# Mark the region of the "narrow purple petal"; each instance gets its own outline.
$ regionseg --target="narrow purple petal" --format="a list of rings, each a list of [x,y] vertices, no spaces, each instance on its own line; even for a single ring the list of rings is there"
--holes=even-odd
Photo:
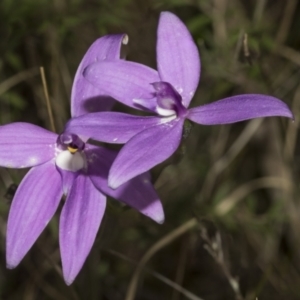
[[[89,177],[84,174],[80,174],[75,180],[62,211],[60,219],[60,225],[59,238],[62,262],[63,273],[65,281],[68,285],[72,283],[82,267],[89,253],[94,242],[104,214],[106,203],[106,197],[99,192],[94,186]]]
[[[118,152],[103,148],[89,145],[89,148],[86,153],[88,164],[88,173],[95,186],[102,192],[132,207],[159,223],[163,223],[164,219],[164,214],[162,205],[158,196],[151,182],[150,174],[148,172],[140,175],[124,184],[115,190],[108,187],[108,172]]]
[[[184,106],[188,107],[191,100],[198,86],[200,75],[200,59],[197,47],[190,33],[182,21],[175,15],[169,12],[161,12],[158,28],[157,47],[157,59],[158,71],[162,81],[169,82],[179,93],[182,97]]]
[[[157,71],[141,64],[125,61],[104,61],[90,65],[84,72],[84,77],[96,87],[106,92],[110,96],[122,103],[126,105],[138,109],[142,108],[134,103],[134,99],[149,99],[153,98],[154,89],[150,83],[160,81]]]
[[[149,170],[156,165],[164,161],[174,153],[180,144],[182,133],[184,119],[175,119],[175,120],[155,126],[149,128],[139,133],[126,143],[119,153],[110,170],[109,175],[109,187],[116,188],[131,179]]]
[[[7,267],[12,268],[16,267],[35,242],[54,214],[60,201],[62,194],[61,178],[56,169],[53,161],[51,161],[31,169],[24,178],[19,186],[11,206],[8,219],[7,230],[6,253]]]
[[[57,170],[61,176],[62,186],[64,195],[67,195],[70,191],[73,185],[74,180],[75,180],[79,173],[78,172],[74,172],[65,170],[63,170],[60,168],[56,166]]]
[[[260,117],[281,116],[291,118],[293,118],[293,114],[285,103],[278,99],[270,96],[257,94],[246,94],[226,98],[209,104],[190,109],[188,113],[188,119],[200,124],[204,125],[227,124]]]
[[[104,142],[120,144],[125,143],[135,135],[145,129],[158,124],[161,122],[159,117],[154,116],[148,117],[136,116],[123,113],[113,112],[100,112],[98,113],[92,113],[76,118],[72,118],[66,125],[65,132],[68,132],[93,139]]]
[[[24,168],[38,165],[48,161],[54,157],[55,151],[55,144],[57,139],[57,135],[40,127],[27,123],[13,123],[1,126],[0,127],[0,166],[11,168]]]
[[[82,115],[91,112],[102,111],[106,111],[111,109],[115,101],[109,97],[108,98],[101,89],[95,87],[86,80],[84,79],[83,74],[84,69],[89,65],[96,62],[106,60],[116,60],[120,58],[120,51],[122,42],[128,39],[127,35],[121,34],[114,35],[107,35],[96,40],[90,47],[84,56],[77,70],[74,80],[71,97],[71,115],[74,117]]]

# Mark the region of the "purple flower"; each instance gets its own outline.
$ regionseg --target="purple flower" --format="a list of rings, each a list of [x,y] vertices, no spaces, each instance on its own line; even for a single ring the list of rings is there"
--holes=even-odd
[[[6,255],[8,269],[16,267],[29,250],[48,223],[56,211],[63,195],[67,196],[60,216],[59,239],[63,272],[64,278],[67,284],[71,284],[80,270],[95,240],[106,206],[106,194],[135,208],[147,216],[160,223],[164,220],[163,208],[156,192],[150,182],[149,173],[144,173],[114,190],[108,187],[108,172],[117,153],[111,150],[87,144],[84,138],[74,134],[64,133],[58,135],[42,128],[28,123],[12,123],[0,127],[0,165],[9,168],[23,168],[32,167],[20,184],[13,200],[8,217]],[[86,84],[77,73],[74,83],[73,91],[77,90],[82,92],[81,99],[72,98],[72,113],[79,115],[84,112],[83,106],[91,94],[97,95],[93,87],[85,89]],[[91,47],[84,58],[83,63],[94,56],[93,52],[100,45],[114,45],[111,49],[118,53],[123,36],[107,36],[98,40]],[[109,49],[105,48],[98,48],[102,56]]]
[[[65,126],[68,131],[70,125],[76,134],[83,134],[89,131],[89,137],[111,143],[126,143],[113,163],[109,173],[109,184],[112,188],[116,188],[130,179],[148,170],[165,160],[174,153],[180,143],[185,119],[204,125],[227,124],[260,117],[281,116],[292,118],[293,116],[287,105],[280,100],[270,96],[255,94],[247,94],[230,97],[205,105],[194,108],[187,109],[197,88],[200,76],[200,60],[197,48],[187,28],[173,13],[163,12],[160,17],[157,36],[157,63],[158,71],[137,63],[125,61],[110,62],[106,61],[92,64],[85,70],[84,75],[94,86],[102,90],[115,99],[128,106],[156,114],[156,116],[148,117],[131,116],[126,114],[110,112],[97,113],[93,114],[88,118],[84,116],[73,119]]]

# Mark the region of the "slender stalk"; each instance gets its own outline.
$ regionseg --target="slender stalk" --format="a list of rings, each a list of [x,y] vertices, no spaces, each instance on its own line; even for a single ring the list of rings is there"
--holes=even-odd
[[[40,67],[40,72],[43,85],[44,93],[46,101],[48,113],[50,121],[52,131],[55,132],[56,132],[52,110],[49,96],[46,79],[44,69],[44,67]]]

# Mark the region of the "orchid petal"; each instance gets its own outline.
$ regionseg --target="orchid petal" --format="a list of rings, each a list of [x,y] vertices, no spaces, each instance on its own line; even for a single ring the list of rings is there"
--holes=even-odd
[[[185,107],[187,108],[198,86],[200,75],[200,59],[197,47],[192,37],[184,23],[175,15],[169,12],[161,13],[158,27],[157,48],[157,61],[158,71],[162,81],[169,82],[179,93],[182,97],[182,100]]]
[[[96,87],[106,92],[106,94],[126,105],[137,109],[141,109],[140,106],[136,105],[133,100],[136,99],[151,99],[154,95],[154,89],[150,83],[160,81],[157,71],[141,64],[125,61],[104,61],[90,65],[84,72],[84,77]]]
[[[143,130],[160,123],[160,118],[155,116],[150,117],[136,116],[123,113],[113,112],[101,112],[99,113],[92,113],[76,118],[72,118],[66,125],[65,132],[69,132],[104,142],[121,144],[126,142],[135,135]]]
[[[18,122],[0,126],[0,165],[9,168],[24,168],[38,165],[46,162],[52,159],[55,154],[55,144],[57,139],[57,135],[40,127],[27,123]]]
[[[38,237],[47,225],[57,209],[59,203],[62,196],[61,178],[55,167],[54,161],[52,161],[33,168],[28,172],[18,188],[12,203],[8,218],[7,231],[7,240],[6,251],[7,267],[12,268],[16,267],[32,246]]]
[[[56,166],[57,168],[57,170],[61,176],[63,192],[64,195],[67,195],[70,191],[74,181],[78,175],[80,173],[76,172],[75,172],[63,170],[60,168]]]
[[[104,60],[116,60],[120,58],[120,51],[122,43],[128,38],[127,35],[121,34],[114,35],[107,35],[96,40],[90,47],[84,56],[77,70],[74,80],[71,97],[71,115],[74,117],[82,115],[90,112],[101,111],[106,111],[111,109],[115,101],[112,99],[106,96],[104,92],[90,84],[83,76],[84,69],[89,65],[96,62]]]
[[[109,187],[116,188],[131,179],[149,170],[156,165],[164,161],[174,153],[178,147],[181,139],[184,119],[175,119],[175,120],[151,127],[141,132],[128,141],[121,150],[113,163],[109,173]]]
[[[151,182],[150,174],[148,172],[140,175],[124,184],[115,190],[108,187],[108,175],[109,169],[117,155],[117,152],[109,149],[88,145],[89,148],[86,153],[88,164],[88,173],[94,185],[102,192],[132,207],[159,223],[163,223],[164,219],[164,214],[162,205],[156,192]]]
[[[189,119],[199,124],[206,125],[224,124],[233,123],[245,120],[262,117],[279,116],[293,118],[293,114],[285,103],[278,99],[270,96],[257,94],[246,94],[226,98],[209,104],[190,109],[188,113],[188,119]]]
[[[82,267],[89,253],[94,242],[104,214],[106,203],[106,197],[99,192],[94,186],[89,177],[84,174],[79,174],[74,182],[61,213],[60,220],[60,225],[59,238],[62,262],[63,272],[65,282],[69,285],[72,283]]]

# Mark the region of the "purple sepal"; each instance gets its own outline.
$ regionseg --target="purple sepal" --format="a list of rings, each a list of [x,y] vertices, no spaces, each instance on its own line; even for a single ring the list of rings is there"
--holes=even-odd
[[[66,283],[69,285],[73,282],[83,265],[89,253],[94,242],[103,217],[106,205],[106,197],[99,192],[94,186],[89,177],[83,174],[79,174],[75,180],[67,198],[60,217],[59,234],[59,239],[63,271],[63,275]]]
[[[84,56],[77,70],[74,80],[71,97],[71,113],[73,117],[79,116],[91,112],[102,111],[106,111],[111,109],[115,101],[109,97],[106,96],[104,92],[90,84],[89,82],[84,79],[83,74],[84,69],[89,65],[96,62],[104,60],[116,60],[120,58],[120,51],[122,43],[127,36],[123,34],[117,34],[115,35],[107,35],[96,40],[90,47]]]
[[[18,122],[0,126],[0,166],[11,168],[24,168],[38,165],[46,162],[50,160],[54,157],[57,135],[54,133],[37,126],[27,123]]]
[[[226,98],[209,104],[190,109],[187,116],[190,120],[203,125],[210,125],[234,123],[237,122],[261,117],[280,116],[291,118],[293,118],[293,114],[285,103],[278,99],[271,96],[256,94],[246,94]]]
[[[157,71],[154,70],[146,66],[137,63],[118,60],[120,61],[105,61],[89,65],[84,73],[84,77],[96,87],[106,92],[110,96],[122,103],[133,108],[140,109],[134,102],[134,99],[149,99],[153,98],[153,88],[150,83],[160,81]]]
[[[73,118],[65,125],[65,132],[73,133],[82,136],[104,142],[118,144],[126,143],[131,138],[138,133],[152,126],[159,124],[160,119],[156,117],[147,117],[137,116],[116,112],[101,112],[97,113],[92,113],[75,118]]]
[[[151,127],[139,133],[126,143],[119,153],[112,166],[109,173],[109,187],[116,188],[131,179],[149,170],[156,165],[164,161],[174,153],[180,144],[184,119],[175,119],[175,120]]]
[[[197,47],[190,33],[184,23],[175,15],[169,12],[162,12],[160,16],[157,35],[157,67],[161,81],[169,82],[179,93],[182,97],[182,102],[185,107],[188,107],[191,100],[198,86],[200,75],[200,59]]]
[[[155,221],[162,224],[164,220],[164,214],[162,205],[158,196],[151,182],[150,173],[145,173],[140,175],[124,184],[115,190],[108,187],[108,183],[107,179],[109,170],[118,152],[107,149],[101,147],[97,147],[89,145],[89,148],[86,152],[88,164],[88,173],[95,186],[102,192],[134,208]]]
[[[9,214],[7,228],[6,255],[7,267],[12,268],[16,267],[28,251],[49,222],[56,210],[62,196],[61,178],[56,169],[54,162],[51,161],[31,169],[26,175],[19,186],[12,203]]]

